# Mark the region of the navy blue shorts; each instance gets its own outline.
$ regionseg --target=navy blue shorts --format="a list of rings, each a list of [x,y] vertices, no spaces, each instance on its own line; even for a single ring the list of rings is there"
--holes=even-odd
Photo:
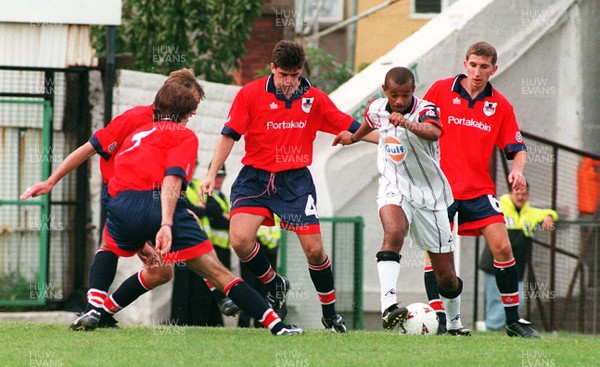
[[[273,213],[277,214],[281,219],[281,227],[292,230],[300,234],[310,234],[321,233],[316,205],[317,196],[313,180],[308,168],[303,168],[273,173],[248,166],[244,166],[232,186],[231,198],[232,202],[230,216],[240,213],[246,213],[266,216],[263,225],[274,226]]]
[[[455,200],[453,204],[448,207],[448,217],[452,226],[455,214],[458,212],[458,234],[462,236],[481,236],[480,229],[492,223],[505,223],[503,214],[500,208],[499,201],[492,195],[481,195],[477,198],[466,200]]]
[[[107,218],[104,231],[105,241],[109,248],[119,256],[131,256],[144,247],[146,241],[154,242],[161,223],[161,204],[159,191],[122,191],[115,197],[110,199],[106,206],[106,212]],[[188,213],[184,200],[179,200],[174,213],[172,231],[172,244],[170,253],[163,260],[167,262],[185,261],[194,258],[212,250],[213,247],[205,233],[192,215]]]
[[[111,197],[110,196],[108,193],[108,184],[104,183],[103,184],[103,185],[101,193],[101,210],[104,211],[106,210],[106,207]]]

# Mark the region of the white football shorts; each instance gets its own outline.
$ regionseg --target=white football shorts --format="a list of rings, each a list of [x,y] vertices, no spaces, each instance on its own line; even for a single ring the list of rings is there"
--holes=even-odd
[[[454,242],[449,223],[447,210],[431,210],[419,208],[412,205],[409,199],[398,193],[393,194],[388,192],[387,195],[379,196],[377,200],[379,210],[385,205],[393,205],[400,206],[404,212],[410,225],[408,233],[414,245],[422,250],[434,253],[446,253],[454,251]]]

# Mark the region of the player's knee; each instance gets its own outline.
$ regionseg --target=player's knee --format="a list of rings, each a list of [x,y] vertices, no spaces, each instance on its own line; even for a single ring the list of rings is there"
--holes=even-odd
[[[455,272],[452,267],[441,267],[434,270],[434,274],[439,288],[447,291],[448,292],[456,290],[459,286],[459,282]]]
[[[449,275],[445,275],[438,280],[438,287],[449,292],[456,290],[458,286],[458,282],[456,276],[451,276],[448,274]]]
[[[391,228],[385,228],[384,233],[383,247],[387,250],[392,251],[400,252],[402,247],[406,232],[398,226],[395,226]]]
[[[206,277],[215,287],[221,291],[224,291],[225,287],[237,278],[232,272],[219,262],[219,265],[212,268],[207,272]]]
[[[173,268],[170,266],[163,266],[159,267],[151,268],[145,270],[144,274],[144,278],[148,285],[154,288],[166,283],[170,281],[173,277]]]
[[[148,270],[149,275],[152,277],[154,282],[157,283],[163,284],[169,281],[173,278],[173,268],[170,266],[163,266],[154,268]]]
[[[319,264],[325,261],[326,259],[326,255],[324,251],[322,246],[309,246],[304,249],[304,251],[307,259],[309,263],[314,264]]]
[[[387,251],[391,252],[400,253],[403,246],[403,238],[389,238],[384,236],[383,245],[382,243],[381,251]]]
[[[509,260],[513,257],[512,250],[511,246],[509,242],[502,242],[502,243],[490,248],[493,254],[494,259],[501,261],[504,261]]]
[[[172,278],[173,280],[174,274],[173,267],[171,266],[165,266],[160,268],[159,269],[158,276],[158,280],[163,284],[169,282]]]
[[[243,231],[232,229],[230,232],[230,240],[231,246],[235,249],[237,249],[249,247],[253,247],[256,240],[255,234],[247,233]]]

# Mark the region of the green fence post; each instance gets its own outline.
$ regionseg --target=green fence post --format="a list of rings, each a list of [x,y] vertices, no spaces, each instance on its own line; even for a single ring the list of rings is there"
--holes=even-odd
[[[281,237],[279,249],[279,257],[280,261],[279,262],[278,271],[282,276],[287,277],[287,242],[288,238],[287,234],[287,230],[283,229],[281,229]]]
[[[354,226],[355,230],[354,262],[354,280],[355,304],[356,312],[354,312],[354,321],[353,319],[354,328],[359,330],[364,328],[363,301],[363,239],[364,221],[362,217],[356,217],[356,221]]]
[[[37,283],[34,288],[36,298],[32,299],[30,291],[28,298],[12,299],[6,299],[0,300],[0,305],[5,306],[32,306],[45,305],[47,297],[48,262],[50,239],[49,233],[50,213],[50,200],[49,195],[43,195],[36,201],[22,201],[18,199],[19,192],[17,192],[15,200],[0,200],[0,205],[13,205],[18,207],[25,206],[39,206],[41,218],[39,218],[40,231],[39,244],[39,257]],[[11,100],[1,99],[0,104],[42,105],[43,111],[42,140],[42,149],[40,158],[41,162],[41,180],[45,180],[49,177],[51,168],[51,146],[50,146],[52,130],[52,107],[49,101],[33,100]],[[19,147],[19,162],[23,158],[21,155],[21,150]],[[18,183],[18,189],[22,189],[20,180]],[[19,254],[16,259],[21,259]],[[22,169],[21,164],[18,169]],[[19,177],[22,174],[18,172]],[[32,287],[31,282],[29,287]]]
[[[42,195],[40,199],[41,207],[41,218],[40,223],[41,227],[40,236],[40,247],[38,285],[41,284],[43,289],[38,289],[38,303],[43,306],[46,302],[46,294],[45,290],[49,288],[47,283],[48,279],[48,261],[50,241],[49,231],[50,229],[50,192],[46,195]],[[42,175],[41,180],[44,181],[49,177],[51,169],[51,146],[50,146],[52,130],[52,107],[49,101],[44,101],[44,118],[42,134],[42,165]]]

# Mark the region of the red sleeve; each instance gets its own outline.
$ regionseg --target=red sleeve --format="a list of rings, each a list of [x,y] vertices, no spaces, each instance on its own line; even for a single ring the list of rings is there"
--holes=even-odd
[[[248,94],[248,87],[243,87],[237,94],[230,109],[223,131],[223,133],[233,130],[233,133],[237,133],[238,137],[237,138],[230,133],[226,135],[231,135],[235,140],[239,140],[239,136],[243,135],[247,132],[247,128],[250,119],[251,101]]]
[[[439,104],[437,97],[438,86],[439,82],[435,82],[426,93],[423,97],[423,101],[424,100],[431,102],[435,104]]]
[[[125,138],[144,125],[152,122],[152,111],[151,106],[139,106],[128,110],[114,118],[107,126],[96,131],[89,141],[94,147],[98,154],[102,156],[105,160],[109,160],[113,153],[119,150]]]
[[[321,124],[319,130],[331,134],[336,135],[342,131],[349,129],[354,121],[353,117],[339,110],[326,94],[322,92],[314,96],[320,99]]]
[[[183,185],[185,189],[192,178],[198,150],[198,140],[194,132],[189,129],[181,131],[174,131],[174,133],[181,133],[171,137],[171,141],[174,143],[169,149],[166,155],[165,162],[165,176],[172,175],[178,176],[184,179]]]
[[[501,116],[499,116],[502,120],[500,130],[495,145],[502,149],[508,159],[513,159],[515,154],[520,151],[527,150],[518,126],[512,105],[506,101]]]

